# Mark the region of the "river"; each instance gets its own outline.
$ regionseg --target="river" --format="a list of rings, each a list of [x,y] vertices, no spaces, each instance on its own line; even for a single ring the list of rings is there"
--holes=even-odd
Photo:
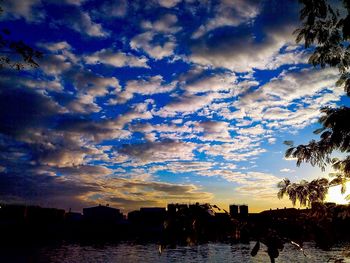
[[[219,263],[230,262],[270,262],[266,251],[266,247],[262,245],[256,257],[251,257],[250,252],[255,243],[243,244],[212,243],[189,247],[178,247],[175,249],[165,249],[160,255],[158,251],[158,245],[154,244],[134,244],[125,242],[123,243],[106,245],[84,245],[63,243],[58,245],[26,248],[0,248],[0,263],[82,263],[149,263],[162,262],[166,263],[175,262],[187,263],[194,262],[215,262]],[[343,258],[345,262],[350,262],[349,245],[341,244],[335,246],[329,251],[324,251],[317,249],[313,243],[304,243],[305,256],[291,244],[286,244],[276,262],[325,262],[335,262],[335,259]]]

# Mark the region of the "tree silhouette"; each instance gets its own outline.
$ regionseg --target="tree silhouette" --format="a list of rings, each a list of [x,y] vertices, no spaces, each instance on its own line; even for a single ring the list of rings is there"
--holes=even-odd
[[[303,180],[299,183],[291,183],[287,178],[278,184],[279,189],[278,197],[282,199],[285,194],[288,195],[294,206],[297,200],[303,205],[310,205],[310,202],[317,201],[323,201],[329,187],[335,185],[342,185],[341,190],[343,194],[345,191],[345,184],[350,178],[350,156],[346,154],[350,153],[350,108],[344,106],[336,108],[327,107],[321,109],[321,116],[318,120],[322,127],[313,132],[321,137],[318,141],[312,139],[307,145],[302,145],[294,146],[292,141],[286,141],[285,144],[291,147],[286,152],[286,157],[292,157],[297,159],[297,167],[303,162],[309,163],[313,166],[318,166],[324,171],[326,166],[330,165],[334,168],[336,172],[330,175],[335,178],[329,182],[324,178],[314,180],[310,182]],[[315,67],[331,67],[339,69],[339,79],[335,85],[339,87],[343,86],[346,95],[350,97],[350,47],[349,43],[350,39],[350,0],[343,0],[345,14],[341,14],[338,10],[336,10],[325,0],[298,0],[304,5],[300,13],[300,18],[302,22],[302,26],[295,31],[297,44],[303,41],[305,48],[314,47],[313,53],[309,58],[309,62]],[[340,151],[346,156],[342,159],[336,158],[332,158],[333,151]]]
[[[283,198],[284,195],[288,195],[294,206],[298,200],[302,206],[309,206],[315,202],[322,202],[325,198],[326,194],[328,190],[329,182],[325,177],[320,179],[315,179],[310,182],[303,180],[299,183],[291,183],[289,179],[285,179],[277,185],[280,189],[278,193],[278,198]]]
[[[0,69],[7,68],[13,68],[19,70],[23,69],[26,67],[32,67],[36,68],[40,65],[34,60],[42,57],[42,53],[32,48],[26,44],[22,41],[15,41],[10,39],[11,32],[7,29],[2,29],[0,32]],[[2,14],[3,10],[0,5],[0,15]],[[22,59],[18,60],[18,55]]]

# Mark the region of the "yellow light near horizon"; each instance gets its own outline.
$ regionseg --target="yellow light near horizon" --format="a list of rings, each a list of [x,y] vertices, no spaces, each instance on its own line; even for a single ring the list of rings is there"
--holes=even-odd
[[[346,184],[346,192],[343,194],[341,194],[341,186],[336,186],[329,188],[328,193],[326,198],[326,202],[333,202],[339,204],[349,204],[349,201],[345,199],[346,196],[350,194],[350,182],[349,182],[347,183]]]

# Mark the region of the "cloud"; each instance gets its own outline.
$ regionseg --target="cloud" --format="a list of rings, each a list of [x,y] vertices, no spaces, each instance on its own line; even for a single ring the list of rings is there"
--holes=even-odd
[[[152,31],[156,33],[174,33],[178,32],[181,28],[182,27],[177,27],[176,25],[178,21],[177,16],[176,16],[172,14],[165,14],[157,20],[153,22],[149,21],[144,21],[141,26],[146,30]]]
[[[278,4],[277,1],[265,2],[260,13],[260,17],[273,17],[274,19],[264,24],[262,39],[255,36],[254,31],[250,25],[241,25],[238,31],[234,28],[205,35],[193,41],[191,48],[192,53],[189,58],[194,62],[203,65],[210,65],[216,67],[224,67],[239,72],[245,72],[250,71],[255,68],[264,69],[267,64],[273,65],[271,61],[276,61],[275,55],[277,56],[281,48],[293,40],[292,34],[295,29],[298,18],[298,7],[296,3],[289,1]]]
[[[30,76],[19,76],[15,72],[11,71],[13,72],[7,72],[7,74],[3,74],[0,78],[0,81],[1,85],[20,89],[24,87],[26,87],[30,89],[37,90],[43,92],[50,91],[61,92],[63,91],[63,87],[60,81],[56,79],[35,79]]]
[[[193,33],[192,37],[197,38],[201,37],[211,31],[221,27],[228,26],[237,26],[242,23],[246,23],[254,18],[259,14],[261,2],[254,0],[223,0],[213,7],[213,18],[210,13],[207,17],[210,17],[206,23],[202,25]]]
[[[163,58],[171,56],[174,54],[174,50],[176,46],[175,42],[171,39],[163,43],[157,43],[153,40],[156,34],[152,32],[148,31],[149,32],[142,33],[136,36],[131,39],[130,44],[131,48],[135,50],[144,50],[148,55],[157,60],[163,59]]]
[[[199,127],[203,129],[204,136],[200,137],[200,139],[204,141],[224,141],[228,142],[231,141],[231,137],[229,131],[229,123],[225,122],[210,121],[206,121],[198,124]]]
[[[65,110],[49,97],[28,89],[18,89],[7,86],[0,90],[0,131],[1,133],[16,137],[20,137],[26,133],[28,128],[39,127],[45,127],[49,121],[49,118],[59,113],[63,113]]]
[[[1,4],[4,10],[5,16],[10,17],[18,18],[23,17],[29,22],[37,22],[44,18],[44,13],[38,12],[33,10],[42,6],[41,0],[28,0],[24,1],[20,0],[13,0],[11,1],[5,1]]]
[[[271,144],[275,144],[276,140],[276,138],[268,138],[268,143]]]
[[[243,137],[239,138],[232,138],[231,142],[218,144],[206,144],[199,147],[198,151],[204,153],[208,156],[218,157],[220,156],[226,160],[231,161],[239,162],[240,161],[246,161],[261,154],[262,153],[267,151],[261,148],[260,149],[260,144],[259,140],[248,137]]]
[[[76,113],[87,114],[96,112],[100,112],[102,109],[95,101],[95,97],[89,94],[82,94],[77,97],[78,98],[73,99],[66,104],[65,107],[71,111]]]
[[[280,170],[280,172],[287,173],[292,173],[296,171],[288,168],[284,168]]]
[[[97,191],[97,187],[92,184],[88,184],[64,179],[62,177],[52,176],[48,173],[37,174],[37,172],[34,168],[27,167],[25,175],[22,171],[6,172],[2,172],[0,175],[0,198],[1,202],[5,201],[8,203],[22,203],[36,205],[41,205],[45,207],[55,207],[67,209],[67,204],[71,207],[80,208],[85,204],[80,198],[80,196],[85,194],[90,191]]]
[[[69,50],[71,49],[71,45],[67,42],[65,41],[61,41],[59,42],[55,42],[43,43],[39,43],[38,46],[42,47],[52,52],[54,52],[64,50],[66,49]]]
[[[262,125],[258,124],[257,125],[249,127],[241,128],[240,127],[238,131],[236,131],[240,134],[245,135],[254,135],[252,136],[258,135],[262,135],[266,133],[266,131],[263,127]]]
[[[95,15],[102,17],[105,19],[108,18],[120,18],[125,17],[128,11],[128,1],[126,0],[104,0]]]
[[[129,210],[134,209],[139,209],[140,206],[166,206],[167,203],[174,202],[186,202],[189,200],[197,200],[201,202],[208,202],[213,198],[213,194],[202,191],[196,186],[192,184],[175,184],[160,182],[147,182],[136,180],[129,180],[118,178],[114,178],[107,181],[106,183],[104,192],[98,192],[102,200],[113,204],[118,207],[125,208]],[[89,196],[85,197],[89,199]],[[97,203],[99,200],[95,200]]]
[[[66,71],[72,67],[72,63],[71,62],[66,56],[59,54],[57,55],[47,55],[46,54],[45,59],[40,59],[39,63],[41,68],[46,74],[51,75],[59,75]]]
[[[289,65],[307,64],[309,54],[305,52],[301,51],[293,51],[291,52],[280,53],[277,55],[272,57],[265,66],[266,69],[270,69],[271,70],[276,69],[282,66]]]
[[[59,5],[63,4],[76,6],[80,6],[85,2],[87,1],[85,0],[63,0],[58,2],[55,0],[45,0],[48,2],[52,4]]]
[[[130,54],[125,53],[121,52],[116,52],[111,49],[103,49],[101,50],[89,55],[86,55],[84,58],[87,64],[101,64],[99,63],[110,65],[116,67],[141,67],[150,68],[147,64],[147,59],[144,57],[137,57]]]
[[[159,5],[164,6],[162,7],[170,8],[174,7],[183,0],[158,0]]]
[[[124,145],[118,149],[118,153],[124,154],[136,159],[141,163],[147,163],[167,161],[188,160],[192,160],[194,156],[193,152],[196,147],[195,143],[175,141],[166,140],[168,141],[154,142],[149,142],[137,144],[132,144]]]
[[[88,94],[94,96],[104,96],[109,93],[108,88],[112,88],[114,93],[121,89],[119,82],[115,77],[107,77],[94,73],[90,71],[86,71],[76,70],[78,71],[73,71],[69,73],[70,76],[75,86],[80,93]]]
[[[64,20],[59,21],[60,24],[66,25],[79,33],[84,34],[91,37],[106,37],[110,34],[109,33],[103,29],[101,24],[93,22],[88,12],[84,12],[78,8],[71,7],[69,11],[64,14]]]
[[[149,21],[142,21],[141,26],[146,32],[137,35],[133,37],[130,41],[130,47],[135,50],[142,50],[148,54],[151,58],[158,60],[174,55],[174,51],[176,47],[175,39],[172,34],[178,32],[181,28],[176,25],[178,21],[176,16],[172,14],[166,14],[161,17],[157,20],[153,22]]]
[[[285,126],[304,127],[311,122],[318,118],[318,109],[339,98],[339,91],[333,88],[337,78],[337,72],[332,69],[317,70],[313,69],[305,69],[295,72],[282,72],[278,77],[263,85],[254,91],[246,94],[238,101],[234,103],[235,108],[244,109],[246,115],[256,121],[268,120],[270,127],[274,121],[278,122],[278,127]],[[310,99],[313,101],[321,96],[323,104],[305,103]],[[333,96],[326,95],[334,93]],[[294,109],[287,107],[294,106]],[[298,106],[296,111],[295,106]]]
[[[164,206],[169,202],[185,202],[188,200],[197,200],[203,202],[208,202],[213,198],[213,194],[203,191],[193,184],[179,184],[149,181],[149,182],[132,179],[128,179],[105,177],[110,172],[107,168],[92,166],[82,166],[78,167],[66,168],[59,169],[63,176],[53,176],[48,173],[43,173],[39,170],[35,168],[29,169],[25,176],[15,172],[9,173],[2,173],[0,177],[1,187],[0,200],[7,200],[7,202],[22,202],[30,200],[30,204],[37,204],[45,206],[53,206],[64,208],[68,204],[75,209],[81,209],[83,206],[101,203],[109,203],[113,206],[128,210],[137,209],[141,206]]]
[[[182,182],[203,182],[199,176],[215,177],[208,180],[218,186],[231,185],[233,196],[247,201],[251,196],[271,202],[279,178],[272,173],[253,171],[260,162],[259,155],[267,154],[267,143],[279,142],[281,133],[292,132],[307,126],[319,118],[319,107],[335,104],[343,92],[333,86],[339,74],[336,70],[306,68],[305,62],[308,54],[294,44],[294,37],[291,33],[298,24],[298,5],[291,1],[210,1],[152,0],[146,4],[142,1],[113,0],[96,3],[80,0],[67,0],[60,2],[49,0],[44,6],[42,0],[5,3],[13,14],[5,19],[24,18],[14,22],[30,32],[34,30],[32,22],[41,23],[39,27],[45,29],[37,34],[39,43],[30,38],[30,44],[44,50],[44,58],[39,60],[40,68],[20,71],[3,70],[0,82],[0,200],[44,204],[48,199],[52,206],[72,206],[80,209],[82,206],[106,203],[128,210],[150,205],[163,206],[168,202],[211,201],[215,195],[195,185]],[[45,30],[56,30],[64,33],[53,38]],[[278,174],[292,172],[292,170],[278,168]],[[173,183],[163,182],[171,175]]]
[[[217,75],[207,76],[203,77],[199,79],[185,84],[183,88],[184,89],[190,94],[195,94],[214,91],[213,92],[225,91],[229,91],[235,87],[234,85],[236,81],[236,78],[234,74],[215,74]]]
[[[175,116],[180,113],[184,115],[193,113],[212,103],[215,99],[220,99],[224,96],[221,94],[216,92],[212,92],[204,95],[184,95],[179,98],[177,98],[159,110],[156,114],[164,117]]]
[[[153,125],[149,123],[143,123],[141,124],[137,124],[130,127],[132,131],[144,132],[142,133],[148,134],[152,132],[163,133],[169,134],[170,133],[175,133],[181,135],[179,136],[184,136],[185,133],[189,134],[194,132],[193,128],[186,125],[182,125],[180,126],[176,125],[172,125],[162,124]]]
[[[195,173],[210,170],[215,164],[211,162],[199,161],[182,161],[176,162],[167,162],[166,164],[162,165],[155,165],[150,168],[149,171],[152,172],[163,171],[161,170],[169,171],[175,174],[180,173]]]
[[[173,90],[176,85],[176,81],[168,84],[164,84],[163,76],[157,75],[145,79],[135,80],[131,80],[127,82],[124,90],[120,92],[116,92],[116,98],[112,98],[109,102],[111,104],[121,104],[126,102],[134,97],[134,94],[149,95],[167,93]]]
[[[135,114],[131,116],[129,115],[133,113],[128,113],[128,117],[124,115],[120,117],[113,120],[104,120],[96,121],[89,119],[85,119],[77,117],[74,117],[61,120],[56,127],[57,131],[62,131],[66,133],[70,133],[78,137],[84,136],[84,139],[89,141],[100,142],[106,139],[124,138],[128,138],[131,134],[127,130],[123,130],[124,125],[130,121],[135,117],[139,117]]]
[[[204,176],[217,176],[221,177],[229,182],[233,182],[238,184],[234,191],[236,196],[252,196],[252,199],[270,199],[276,197],[277,188],[277,184],[281,179],[272,174],[268,173],[258,172],[253,171],[245,173],[226,170],[212,170],[208,172],[201,172],[200,174]]]

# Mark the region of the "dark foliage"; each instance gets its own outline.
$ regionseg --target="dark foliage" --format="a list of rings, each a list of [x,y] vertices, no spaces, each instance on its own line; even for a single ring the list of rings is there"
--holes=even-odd
[[[297,43],[304,42],[305,49],[316,45],[313,54],[310,56],[309,61],[313,66],[319,66],[323,68],[327,66],[339,68],[340,77],[336,84],[340,86],[344,85],[344,89],[348,96],[350,96],[350,74],[349,70],[350,64],[350,48],[349,44],[350,36],[350,0],[343,0],[343,5],[346,12],[345,16],[340,14],[338,10],[334,10],[328,3],[326,0],[299,0],[304,6],[300,13],[300,18],[302,22],[302,26],[295,31]]]
[[[19,70],[23,69],[26,67],[30,67],[35,68],[39,67],[38,63],[34,60],[42,57],[42,53],[32,48],[20,40],[16,41],[10,39],[11,32],[7,29],[2,29],[0,32],[0,69],[7,68],[13,68]],[[0,6],[0,14],[4,11]]]
[[[346,154],[350,153],[350,108],[345,106],[335,108],[329,107],[321,109],[321,116],[318,122],[323,126],[314,132],[320,136],[319,141],[311,140],[308,144],[295,146],[292,141],[286,141],[285,144],[291,147],[286,151],[286,157],[292,157],[297,159],[297,167],[304,161],[325,170],[326,165],[330,165],[335,169],[336,173],[330,174],[335,178],[329,182],[324,178],[315,180],[308,182],[304,180],[299,183],[292,183],[287,179],[277,185],[280,189],[277,197],[281,198],[287,193],[294,206],[297,200],[303,205],[309,205],[315,201],[324,201],[325,194],[317,195],[317,190],[312,189],[317,185],[327,192],[328,187],[335,185],[342,185],[341,192],[345,192],[345,184],[350,178],[350,156]],[[349,43],[350,37],[350,0],[343,0],[345,14],[333,9],[329,3],[325,0],[298,0],[304,5],[299,15],[303,25],[295,31],[297,43],[303,42],[306,48],[313,47],[315,52],[310,56],[309,61],[314,67],[333,67],[338,69],[340,77],[336,84],[338,87],[343,86],[347,96],[350,96],[350,47]],[[345,155],[344,159],[332,158],[333,151],[339,151]]]

